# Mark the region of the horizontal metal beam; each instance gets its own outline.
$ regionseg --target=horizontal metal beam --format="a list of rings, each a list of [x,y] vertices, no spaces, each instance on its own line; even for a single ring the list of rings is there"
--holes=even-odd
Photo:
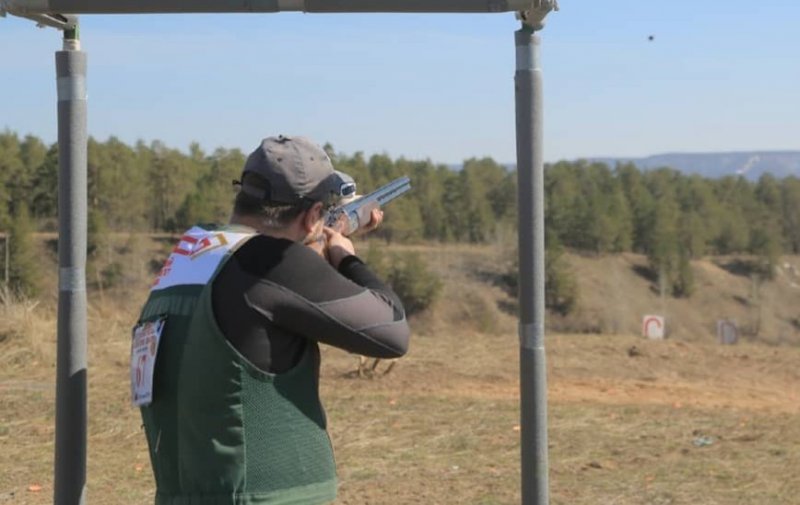
[[[47,13],[48,14],[20,14],[20,16],[36,22],[38,27],[50,27],[62,30],[73,30],[77,28],[78,24],[78,17],[73,15],[51,14]],[[5,15],[5,11],[0,10],[0,15]]]
[[[184,0],[0,0],[0,10],[22,16],[47,13],[76,14],[172,13],[278,12],[285,11],[297,11],[313,13],[400,13],[404,12],[431,13],[483,13],[525,11],[536,7],[543,0],[194,0],[190,1]]]

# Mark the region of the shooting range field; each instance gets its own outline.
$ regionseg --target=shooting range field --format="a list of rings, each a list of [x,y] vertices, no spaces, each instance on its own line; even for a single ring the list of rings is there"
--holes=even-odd
[[[560,504],[676,505],[681,504],[791,504],[800,494],[800,330],[782,325],[786,314],[797,313],[799,290],[781,278],[763,286],[759,299],[759,337],[743,335],[738,345],[718,345],[715,330],[716,319],[727,316],[744,326],[752,324],[751,282],[725,266],[725,258],[693,263],[698,289],[690,300],[661,300],[636,267],[647,261],[634,255],[584,257],[567,255],[580,288],[579,313],[569,318],[551,317],[548,337],[549,424],[551,503]],[[421,252],[429,267],[443,282],[443,292],[432,309],[413,318],[414,335],[410,351],[386,376],[361,378],[355,374],[357,358],[335,349],[323,349],[322,386],[341,482],[338,505],[455,504],[495,505],[519,503],[519,415],[517,318],[509,309],[516,302],[500,284],[509,254],[499,246],[383,246],[385,252]],[[170,239],[122,235],[107,256],[124,265],[116,286],[99,289],[89,276],[89,414],[87,504],[152,504],[153,483],[139,416],[129,403],[129,333],[156,266],[170,247]],[[42,271],[52,284],[40,302],[2,301],[0,309],[0,504],[51,504],[53,489],[56,261],[51,238],[40,240]],[[640,336],[642,315],[652,311],[666,315],[668,339],[651,342]]]

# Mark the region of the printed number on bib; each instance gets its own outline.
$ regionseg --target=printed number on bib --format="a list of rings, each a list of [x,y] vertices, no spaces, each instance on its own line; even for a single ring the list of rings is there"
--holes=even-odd
[[[132,403],[136,406],[146,406],[152,402],[153,394],[153,378],[157,353],[161,336],[166,321],[165,317],[154,321],[139,324],[133,330],[131,352],[131,381]]]

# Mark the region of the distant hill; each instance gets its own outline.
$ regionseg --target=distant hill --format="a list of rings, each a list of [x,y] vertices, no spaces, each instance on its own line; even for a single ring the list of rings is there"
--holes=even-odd
[[[697,174],[711,178],[717,178],[729,175],[742,175],[750,180],[757,180],[762,174],[769,173],[779,178],[795,175],[800,177],[800,151],[751,151],[747,152],[695,153],[668,153],[639,158],[622,158],[604,157],[592,158],[588,160],[603,162],[613,167],[618,162],[632,162],[643,171],[665,167],[673,168],[685,173]]]

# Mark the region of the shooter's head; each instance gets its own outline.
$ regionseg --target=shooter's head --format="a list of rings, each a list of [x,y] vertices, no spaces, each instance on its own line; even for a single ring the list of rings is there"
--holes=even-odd
[[[234,215],[256,217],[268,228],[282,228],[288,226],[304,213],[311,211],[320,220],[325,210],[340,203],[342,199],[355,194],[355,183],[350,176],[335,170],[327,153],[320,147],[305,137],[280,136],[265,138],[247,158],[240,181],[235,181],[239,188],[234,207]]]

